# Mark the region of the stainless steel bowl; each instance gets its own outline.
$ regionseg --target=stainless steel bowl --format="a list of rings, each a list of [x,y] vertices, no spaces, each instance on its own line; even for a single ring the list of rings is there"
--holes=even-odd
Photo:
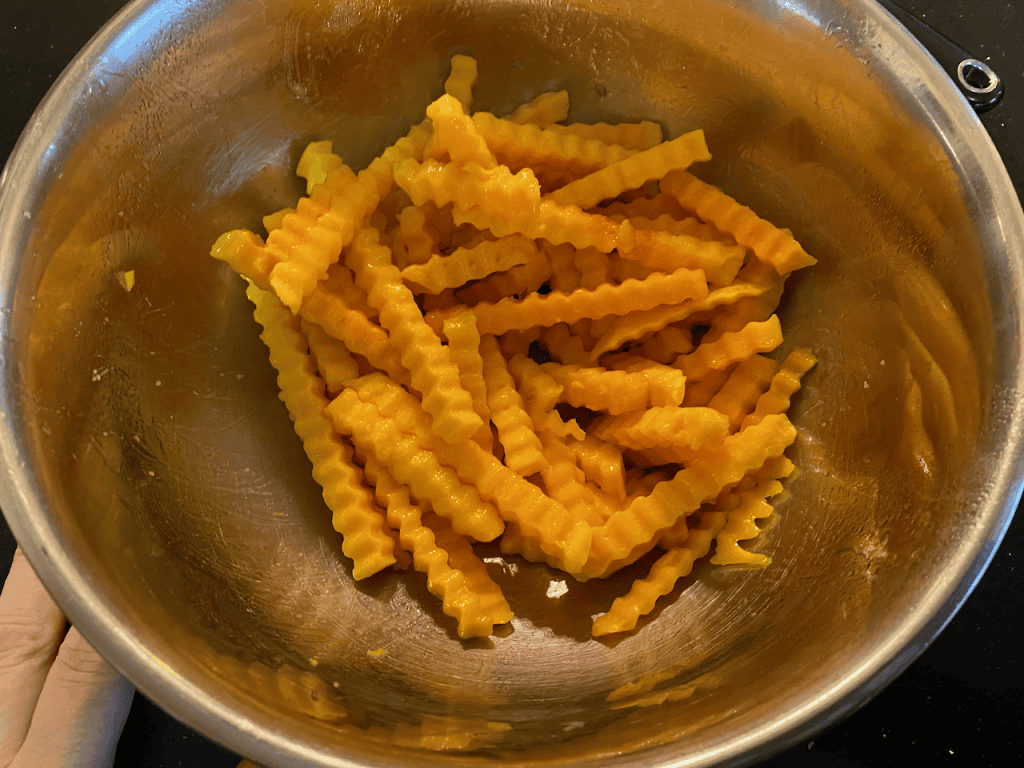
[[[919,654],[966,597],[1001,538],[1020,494],[1024,216],[997,154],[970,109],[925,52],[871,0],[643,2],[526,2],[151,0],[130,5],[80,54],[35,114],[5,172],[0,200],[3,302],[2,507],[17,538],[60,605],[102,653],[169,713],[234,749],[274,766],[519,765],[701,765],[750,761],[796,741],[859,706]],[[590,619],[626,589],[629,575],[548,590],[559,574],[522,562],[492,566],[519,617],[509,633],[483,641],[459,641],[418,578],[382,576],[356,586],[281,403],[238,278],[207,255],[216,235],[293,201],[301,189],[292,171],[303,143],[325,137],[357,168],[403,132],[439,92],[450,53],[471,50],[481,62],[477,107],[502,112],[546,88],[566,87],[577,119],[656,119],[672,134],[703,126],[714,156],[706,176],[798,236],[821,263],[792,282],[783,318],[788,344],[812,346],[821,358],[793,414],[802,434],[791,454],[802,470],[760,547],[775,559],[766,571],[698,568],[633,635],[601,643],[588,636]],[[904,425],[917,414],[935,446],[933,457],[914,450]],[[117,278],[134,270],[131,292]]]

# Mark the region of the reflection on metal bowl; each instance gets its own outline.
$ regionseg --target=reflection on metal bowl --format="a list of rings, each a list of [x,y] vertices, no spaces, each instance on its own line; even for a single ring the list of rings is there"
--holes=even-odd
[[[863,0],[623,3],[433,2],[153,2],[134,4],[91,43],[37,113],[7,171],[2,198],[4,404],[0,445],[8,478],[0,501],[21,544],[67,613],[100,650],[167,711],[232,748],[275,766],[478,764],[697,765],[762,757],[858,706],[922,650],[967,594],[997,543],[1019,496],[1022,405],[1020,359],[1024,218],[996,152],[950,82],[876,4]],[[638,571],[548,591],[556,572],[517,559],[493,571],[518,616],[508,633],[461,642],[418,579],[387,575],[356,584],[276,389],[238,277],[208,255],[216,236],[293,202],[301,189],[292,169],[305,142],[326,137],[358,169],[406,130],[440,89],[450,53],[471,50],[481,63],[477,107],[501,113],[552,86],[570,90],[574,120],[659,120],[670,137],[701,126],[714,156],[702,174],[779,225],[791,228],[820,264],[791,281],[783,314],[788,346],[810,346],[821,359],[792,415],[801,433],[790,455],[801,469],[763,545],[775,562],[764,571],[699,567],[630,635],[600,642],[589,637],[590,617],[605,610]],[[924,454],[908,441],[907,418],[919,418],[935,450]],[[134,271],[131,292],[117,278]]]

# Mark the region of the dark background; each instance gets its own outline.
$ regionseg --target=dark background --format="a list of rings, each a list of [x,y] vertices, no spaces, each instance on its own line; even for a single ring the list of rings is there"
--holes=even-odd
[[[932,766],[1019,766],[1024,761],[1020,723],[1024,710],[1024,558],[1024,514],[1017,515],[987,572],[965,605],[921,657],[868,705],[835,727],[767,761],[764,765],[807,768],[925,764]],[[60,72],[99,27],[125,4],[125,0],[0,0],[0,161],[5,161],[33,110]],[[899,0],[899,4],[986,62],[1002,77],[1007,87],[1004,100],[981,118],[1002,154],[1020,196],[1024,186],[1024,0],[933,0],[926,2]],[[239,758],[170,718],[138,694],[117,752],[116,768],[234,768]],[[16,544],[0,519],[0,576],[5,578]]]

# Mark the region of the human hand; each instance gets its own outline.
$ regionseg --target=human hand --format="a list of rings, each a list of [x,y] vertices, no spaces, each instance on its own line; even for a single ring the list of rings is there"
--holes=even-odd
[[[92,649],[73,626],[65,633],[67,622],[19,549],[16,553],[0,597],[0,768],[105,768],[113,764],[115,750],[134,696],[134,688]]]

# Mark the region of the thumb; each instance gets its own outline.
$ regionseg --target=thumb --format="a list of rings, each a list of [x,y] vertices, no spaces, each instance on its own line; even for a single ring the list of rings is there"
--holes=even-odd
[[[80,765],[101,768],[112,765],[117,743],[129,711],[135,689],[87,643],[76,628],[72,627],[60,647],[55,660],[46,677],[27,735],[12,768],[75,768]]]

